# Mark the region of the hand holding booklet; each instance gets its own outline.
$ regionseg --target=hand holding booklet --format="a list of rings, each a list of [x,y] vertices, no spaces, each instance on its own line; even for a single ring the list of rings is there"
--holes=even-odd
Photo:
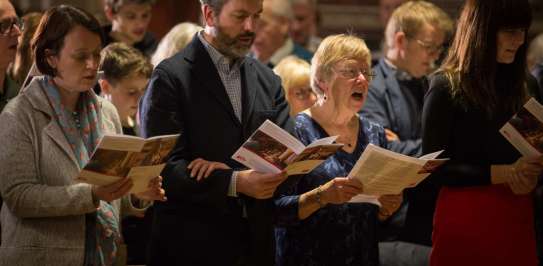
[[[414,158],[409,156],[390,151],[372,144],[369,144],[366,148],[348,176],[349,177],[358,179],[364,186],[364,194],[353,197],[350,202],[372,202],[371,198],[375,199],[375,196],[400,194],[406,188],[415,187],[448,159],[436,159],[442,151],[435,152],[418,158]]]
[[[123,178],[127,177],[131,178],[134,184],[130,192],[135,193],[146,191],[150,180],[159,175],[162,171],[165,165],[165,159],[174,146],[179,135],[170,135],[158,136],[147,139],[125,135],[104,135],[101,140],[86,166],[82,170],[77,179],[79,181],[95,185],[106,185],[111,184]]]
[[[342,147],[344,144],[333,144],[338,136],[329,137],[317,140],[309,145],[307,147],[294,137],[267,119],[232,156],[233,159],[254,170],[265,173],[279,173],[285,170],[288,175],[306,174],[311,171]]]
[[[524,105],[519,112],[512,117],[500,130],[500,133],[524,156],[537,156],[543,154],[543,106],[533,98],[531,98]]]

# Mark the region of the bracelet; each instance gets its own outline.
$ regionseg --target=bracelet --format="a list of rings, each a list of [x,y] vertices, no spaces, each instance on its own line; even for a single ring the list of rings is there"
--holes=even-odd
[[[327,205],[325,204],[321,201],[321,194],[322,192],[321,187],[323,186],[319,185],[317,188],[316,196],[316,200],[319,205],[320,208],[322,208]]]

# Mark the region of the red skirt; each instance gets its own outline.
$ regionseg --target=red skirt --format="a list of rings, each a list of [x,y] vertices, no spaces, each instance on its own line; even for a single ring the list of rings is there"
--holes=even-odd
[[[503,185],[494,185],[463,188],[442,187],[438,199],[434,219],[434,229],[432,237],[433,245],[430,261],[430,266],[466,266],[477,265],[510,266],[514,265],[531,266],[537,266],[537,261],[533,209],[533,203],[530,195],[517,196],[507,187]]]

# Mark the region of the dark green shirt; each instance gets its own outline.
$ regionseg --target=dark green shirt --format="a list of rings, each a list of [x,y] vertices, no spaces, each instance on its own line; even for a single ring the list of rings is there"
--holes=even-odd
[[[10,100],[19,94],[20,87],[21,86],[8,75],[6,75],[3,86],[4,89],[3,92],[4,93],[0,92],[0,112],[2,111],[8,102]]]

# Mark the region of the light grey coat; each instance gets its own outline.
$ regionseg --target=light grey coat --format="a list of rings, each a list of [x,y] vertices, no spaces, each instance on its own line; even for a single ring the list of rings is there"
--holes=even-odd
[[[2,240],[0,248],[0,265],[14,266],[19,265],[82,265],[84,261],[85,237],[85,214],[95,211],[97,206],[93,199],[90,185],[75,182],[74,178],[78,175],[80,169],[73,152],[54,116],[54,112],[38,82],[35,78],[17,97],[10,101],[0,116],[0,193],[4,200],[0,215],[0,222],[2,226]],[[98,96],[105,133],[121,133],[121,124],[114,106]],[[127,197],[113,202],[114,207],[126,214],[131,214],[142,211],[131,206]]]

